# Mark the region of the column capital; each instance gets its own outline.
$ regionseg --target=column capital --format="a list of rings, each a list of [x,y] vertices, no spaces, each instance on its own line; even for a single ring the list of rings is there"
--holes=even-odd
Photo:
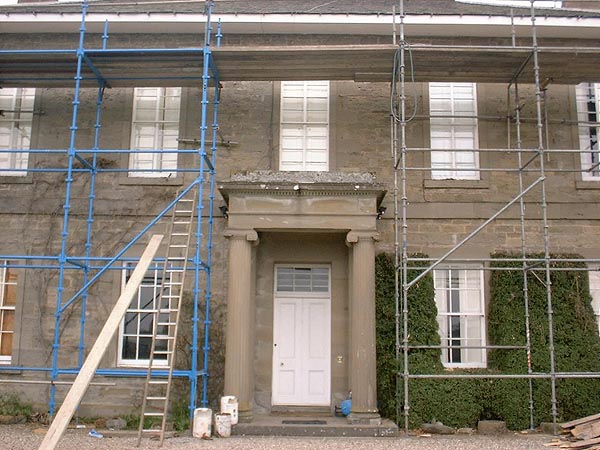
[[[347,233],[346,240],[347,245],[354,244],[362,240],[366,240],[370,239],[373,241],[379,241],[381,238],[379,233],[375,231],[357,231],[353,230]]]
[[[251,242],[258,243],[258,236],[257,232],[253,229],[234,229],[228,228],[223,233],[224,237],[232,239],[238,239],[238,240],[242,239]]]

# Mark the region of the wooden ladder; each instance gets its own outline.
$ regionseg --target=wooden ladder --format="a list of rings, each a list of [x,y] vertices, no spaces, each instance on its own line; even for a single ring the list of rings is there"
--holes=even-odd
[[[144,434],[158,435],[160,447],[164,439],[172,380],[172,374],[174,369],[179,319],[192,230],[194,219],[196,190],[192,190],[187,197],[181,198],[173,208],[171,219],[167,235],[168,239],[166,254],[162,270],[162,280],[156,308],[153,314],[153,334],[139,424],[137,445],[138,447]],[[160,419],[160,428],[144,428],[146,419]],[[149,421],[154,424],[154,420]]]

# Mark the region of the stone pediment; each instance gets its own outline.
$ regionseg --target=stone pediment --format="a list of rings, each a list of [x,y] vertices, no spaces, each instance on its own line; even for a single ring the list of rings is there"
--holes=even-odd
[[[303,172],[281,172],[260,171],[233,175],[230,180],[218,183],[219,190],[227,205],[229,218],[228,223],[229,228],[273,230],[311,229],[316,230],[375,230],[378,210],[386,191],[384,185],[378,182],[372,173]]]

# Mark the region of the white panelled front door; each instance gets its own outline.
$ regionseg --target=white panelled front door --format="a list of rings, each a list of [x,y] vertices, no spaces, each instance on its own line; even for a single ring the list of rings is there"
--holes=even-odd
[[[314,268],[287,268],[283,270],[293,278],[297,278],[302,285],[307,279],[311,282],[308,288],[297,285],[292,291],[276,291],[274,303],[273,384],[272,405],[298,405],[329,406],[330,402],[331,306],[331,299],[329,293],[329,271],[326,267],[327,292],[315,292]],[[280,282],[283,278],[279,273],[277,278]],[[320,276],[317,272],[316,277]]]

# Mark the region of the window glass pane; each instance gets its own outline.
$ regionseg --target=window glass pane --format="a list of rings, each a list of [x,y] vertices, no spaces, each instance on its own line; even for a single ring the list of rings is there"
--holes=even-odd
[[[12,354],[12,346],[13,334],[11,333],[1,333],[0,336],[0,356],[6,357],[10,357]]]
[[[148,335],[152,335],[153,331],[153,317],[154,319],[153,313],[140,313],[140,319],[139,332],[142,336],[142,334]]]
[[[138,354],[137,359],[146,360],[148,360],[150,356],[150,352],[152,339],[151,337],[140,337],[138,341]]]
[[[137,334],[138,330],[138,313],[129,312],[125,314],[124,323],[124,333],[127,334]]]
[[[13,332],[14,330],[14,310],[5,310],[3,311],[2,312],[2,318],[1,329],[4,333],[9,332]]]
[[[137,341],[136,337],[128,336],[123,337],[122,356],[123,359],[128,359],[133,360],[137,359],[137,355],[136,351],[137,347]]]
[[[287,267],[278,267],[276,270],[276,291],[281,292],[329,292],[329,268],[323,268]]]
[[[282,121],[285,122],[302,122],[304,118],[303,111],[302,109],[298,110],[288,109],[286,109],[282,111]]]
[[[16,302],[16,292],[17,288],[16,277],[16,273],[7,267],[6,272],[6,277],[4,281],[5,284],[4,289],[4,294],[0,305],[9,306],[15,306]]]
[[[138,108],[136,115],[136,120],[139,122],[145,122],[143,121],[151,122],[155,121],[156,117],[155,111],[152,109],[146,109]]]
[[[482,337],[481,333],[482,329],[482,316],[467,316],[464,318],[465,328],[465,337],[472,342],[469,343],[476,346],[481,345]]]

